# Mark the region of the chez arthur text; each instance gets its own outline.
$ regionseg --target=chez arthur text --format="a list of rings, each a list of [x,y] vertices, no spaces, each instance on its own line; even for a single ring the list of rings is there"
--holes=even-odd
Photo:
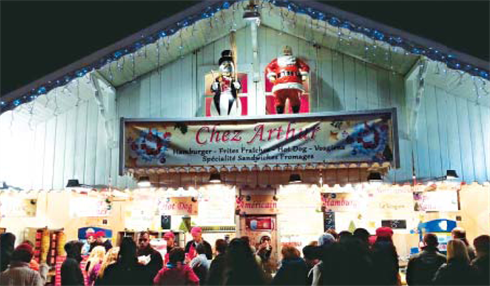
[[[277,140],[293,140],[297,139],[304,140],[314,140],[316,135],[320,130],[319,124],[316,124],[311,127],[303,129],[301,128],[294,128],[294,123],[288,123],[287,126],[281,126],[273,128],[266,128],[266,124],[258,124],[253,130],[253,134],[245,133],[241,130],[218,130],[219,125],[203,126],[196,132],[195,140],[200,145],[204,145],[212,143],[225,142],[245,142],[248,144],[252,144],[258,142],[265,142]]]

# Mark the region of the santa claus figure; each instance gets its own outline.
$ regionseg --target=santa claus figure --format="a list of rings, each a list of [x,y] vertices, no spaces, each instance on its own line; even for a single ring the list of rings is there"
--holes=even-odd
[[[286,100],[289,99],[289,103],[292,109],[293,113],[299,113],[301,103],[300,99],[300,95],[304,92],[304,88],[302,82],[305,81],[309,71],[309,66],[302,60],[293,56],[291,47],[285,46],[283,49],[283,55],[275,59],[266,66],[266,75],[267,77],[273,85],[272,93],[274,93],[276,110],[277,114],[283,114],[284,112]]]
[[[219,71],[220,73],[211,86],[211,91],[215,94],[213,98],[214,106],[211,111],[212,115],[217,116],[236,116],[241,115],[241,108],[237,94],[241,86],[235,75],[236,71],[231,50],[225,50],[221,53],[221,57],[219,60]]]

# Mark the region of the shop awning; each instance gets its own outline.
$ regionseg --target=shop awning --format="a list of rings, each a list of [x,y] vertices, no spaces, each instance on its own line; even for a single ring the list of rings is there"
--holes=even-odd
[[[240,168],[236,167],[226,168],[225,166],[218,169],[214,167],[204,168],[170,168],[166,169],[162,168],[149,168],[131,169],[127,171],[137,178],[148,177],[152,185],[162,187],[176,187],[199,186],[210,183],[210,175],[217,172],[220,173],[222,183],[231,185],[255,187],[264,187],[276,185],[285,185],[289,183],[290,175],[295,174],[300,175],[302,183],[307,184],[321,184],[332,186],[336,184],[343,186],[347,184],[353,184],[367,182],[367,177],[371,169],[382,173],[387,171],[390,167],[389,163],[380,164],[376,163],[371,164],[363,163],[361,164],[328,164],[285,166],[265,166],[261,168],[257,166],[250,168],[244,166]]]

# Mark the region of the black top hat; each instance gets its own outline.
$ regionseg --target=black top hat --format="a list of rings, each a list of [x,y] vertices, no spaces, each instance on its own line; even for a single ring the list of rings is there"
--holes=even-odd
[[[233,61],[233,55],[231,50],[223,50],[221,54],[221,58],[219,60],[219,65],[226,61]]]

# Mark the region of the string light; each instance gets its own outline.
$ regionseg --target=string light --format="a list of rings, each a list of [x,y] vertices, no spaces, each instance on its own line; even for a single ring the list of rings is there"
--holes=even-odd
[[[384,42],[394,47],[398,47],[404,50],[407,56],[411,54],[424,56],[434,61],[440,62],[446,65],[449,69],[463,71],[473,76],[480,77],[487,80],[490,79],[488,70],[475,67],[458,60],[456,56],[451,54],[446,54],[432,47],[424,47],[398,36],[386,34],[383,32],[356,24],[327,13],[322,12],[308,6],[308,3],[294,3],[287,0],[262,0],[269,3],[269,15],[271,15],[274,7],[280,8],[281,22],[281,27],[284,28],[284,17],[283,10],[287,10],[287,17],[291,12],[293,15],[293,25],[296,25],[296,20],[299,14],[307,15],[313,20],[324,21],[334,27],[341,27],[350,31],[362,34],[376,41]],[[151,35],[142,35],[141,39],[125,48],[114,52],[97,61],[79,70],[69,73],[58,79],[41,85],[36,89],[19,98],[13,100],[9,102],[4,101],[0,101],[1,108],[0,113],[13,109],[24,103],[32,101],[31,95],[35,94],[38,95],[46,94],[51,90],[57,87],[68,84],[71,81],[83,76],[93,70],[98,70],[109,64],[109,73],[111,78],[110,64],[116,60],[117,66],[122,72],[126,55],[135,53],[141,48],[153,43],[159,39],[164,37],[168,38],[183,28],[193,25],[202,20],[209,19],[210,26],[212,29],[212,17],[218,12],[232,8],[235,12],[235,4],[241,2],[242,6],[246,5],[246,1],[234,0],[217,2],[202,11],[187,17],[166,28]]]

